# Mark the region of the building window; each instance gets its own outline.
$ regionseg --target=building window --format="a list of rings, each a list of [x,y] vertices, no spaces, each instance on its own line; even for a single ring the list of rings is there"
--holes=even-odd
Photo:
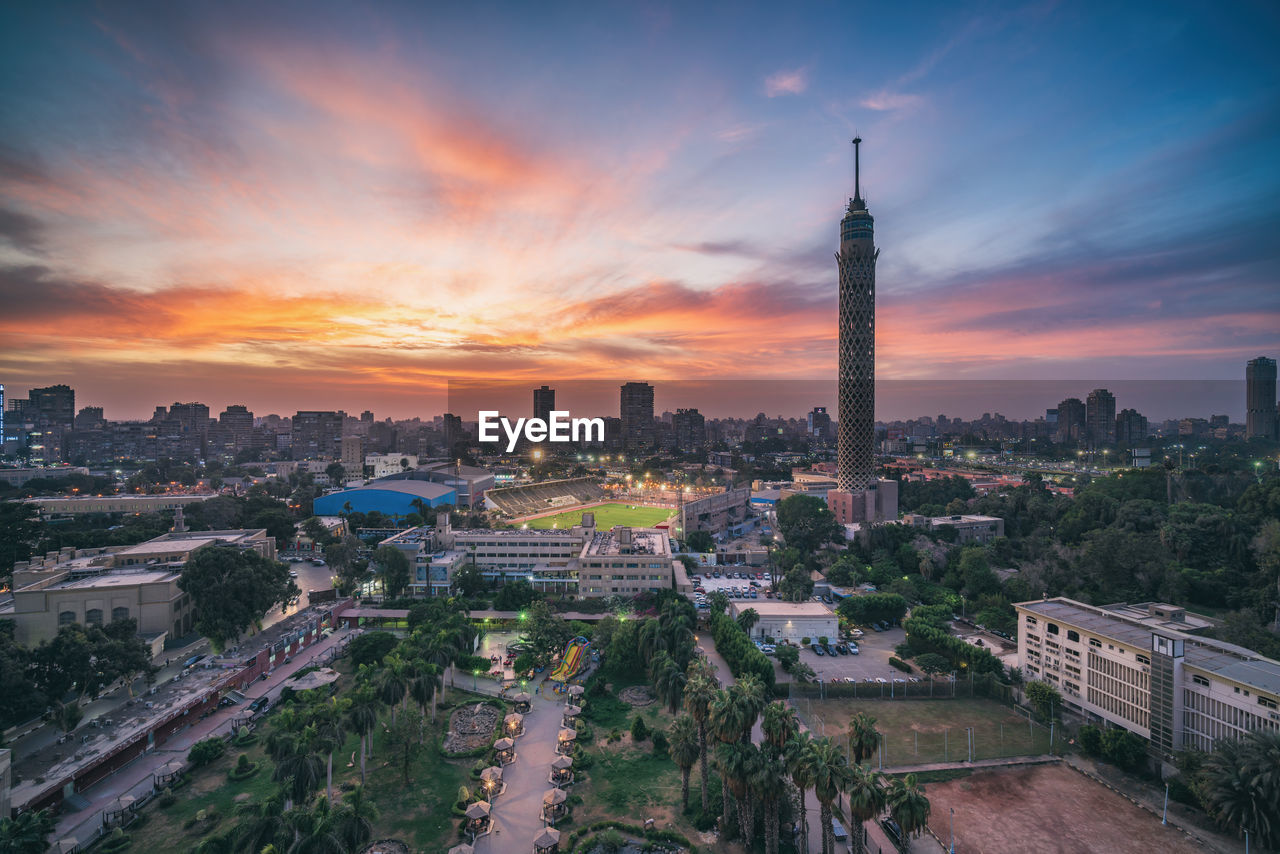
[[[1080,636],[1078,632],[1074,630],[1067,630],[1067,640],[1074,642],[1079,642]]]
[[[58,619],[58,623],[60,626],[69,625],[76,621],[76,614],[72,611],[63,611],[59,613]]]
[[[1135,657],[1138,662],[1145,665],[1150,665],[1150,660],[1148,656],[1140,654],[1135,655]]]
[[[1275,699],[1260,695],[1256,698],[1259,704],[1271,709],[1276,709],[1280,706]]]
[[[96,609],[88,609],[86,612],[86,624],[92,624],[101,625],[103,621],[103,610],[94,608]]]
[[[1101,648],[1102,644],[1098,639],[1094,638],[1089,638],[1089,644],[1094,647]]]
[[[1060,631],[1059,626],[1053,623],[1047,623],[1047,629],[1050,634],[1058,635]]]
[[[1207,687],[1211,684],[1208,679],[1202,676],[1193,673],[1192,678],[1193,683]]]
[[[115,607],[112,611],[112,621],[124,620],[129,618],[129,609],[126,607]]]

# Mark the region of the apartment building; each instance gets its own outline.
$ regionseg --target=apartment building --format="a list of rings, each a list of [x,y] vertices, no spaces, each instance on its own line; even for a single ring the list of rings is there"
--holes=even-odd
[[[1163,759],[1184,748],[1211,750],[1218,739],[1234,739],[1256,729],[1280,730],[1280,663],[1241,647],[1196,634],[1215,622],[1172,605],[1157,603],[1092,606],[1062,598],[1018,603],[1018,661],[1027,679],[1047,681],[1059,690],[1067,707],[1090,720],[1124,728],[1150,740],[1152,754]]]

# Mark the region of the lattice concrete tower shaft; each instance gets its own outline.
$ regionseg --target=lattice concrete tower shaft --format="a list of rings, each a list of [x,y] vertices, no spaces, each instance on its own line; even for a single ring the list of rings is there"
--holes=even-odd
[[[836,256],[839,274],[839,330],[837,476],[839,491],[857,492],[871,488],[876,484],[873,451],[874,439],[875,351],[875,266],[879,251],[874,245],[874,220],[860,195],[859,176],[859,150],[861,139],[855,137],[855,193],[842,220],[840,249]]]

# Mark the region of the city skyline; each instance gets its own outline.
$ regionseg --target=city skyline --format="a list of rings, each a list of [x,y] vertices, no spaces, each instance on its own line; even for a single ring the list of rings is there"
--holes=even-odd
[[[10,397],[62,382],[115,418],[146,417],[155,403],[194,399],[245,404],[255,412],[369,408],[398,418],[446,411],[450,381],[500,375],[532,388],[560,377],[652,382],[758,377],[793,382],[833,376],[837,360],[831,211],[846,201],[853,171],[847,144],[855,130],[875,142],[875,177],[863,185],[879,220],[877,372],[883,381],[983,382],[1077,380],[1072,390],[1045,394],[1039,410],[1102,386],[1135,379],[1239,382],[1245,360],[1276,353],[1280,263],[1270,237],[1280,220],[1280,172],[1269,157],[1280,134],[1274,16],[1264,4],[1239,5],[1229,17],[1191,6],[1079,7],[1030,6],[982,13],[942,6],[907,19],[885,9],[745,8],[730,28],[709,11],[617,6],[541,19],[517,7],[476,29],[473,14],[388,6],[305,15],[303,6],[5,8],[0,151],[0,376]],[[1143,412],[1153,419],[1222,411],[1243,420],[1243,391],[1215,398],[1211,384],[1197,401],[1181,386]],[[963,410],[942,393],[904,413],[889,405],[882,421],[940,412],[1035,417],[995,396]],[[782,409],[835,408],[833,395]]]

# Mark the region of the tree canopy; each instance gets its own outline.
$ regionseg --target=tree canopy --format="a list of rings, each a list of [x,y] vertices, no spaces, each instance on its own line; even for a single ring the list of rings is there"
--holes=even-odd
[[[264,558],[255,551],[216,543],[198,550],[188,559],[178,582],[180,589],[192,596],[196,613],[195,628],[218,649],[258,622],[273,607],[283,604],[299,594],[299,590],[290,578],[284,564]]]

